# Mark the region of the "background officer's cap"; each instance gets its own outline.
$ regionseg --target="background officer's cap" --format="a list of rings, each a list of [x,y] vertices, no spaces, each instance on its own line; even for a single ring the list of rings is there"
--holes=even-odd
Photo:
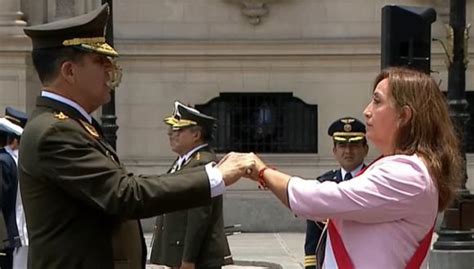
[[[67,47],[71,46],[83,50],[91,52],[95,52],[114,57],[119,55],[110,45],[106,43],[105,36],[105,30],[109,12],[109,8],[108,4],[104,4],[100,8],[83,15],[71,18],[34,26],[24,28],[24,32],[32,39],[33,49],[49,49]]]
[[[21,127],[22,128],[24,128],[28,119],[28,118],[27,114],[21,111],[15,109],[11,107],[6,107],[5,112],[5,118],[14,124]]]
[[[0,118],[0,135],[4,135],[13,134],[17,136],[21,136],[23,131],[23,128],[13,123],[4,117],[2,118]]]
[[[187,106],[177,101],[175,101],[173,114],[170,116],[165,118],[164,121],[167,124],[174,130],[178,130],[187,127],[196,126],[200,126],[212,133],[216,126],[216,119],[210,116],[204,114],[193,108]]]
[[[366,129],[364,124],[356,118],[350,117],[344,117],[335,121],[329,126],[328,131],[328,135],[333,138],[334,142],[341,143],[347,143],[363,141],[365,138]]]

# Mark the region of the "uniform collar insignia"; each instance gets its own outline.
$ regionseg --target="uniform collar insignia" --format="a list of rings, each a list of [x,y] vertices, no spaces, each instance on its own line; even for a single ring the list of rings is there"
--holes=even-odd
[[[64,120],[70,118],[62,112],[58,112],[54,114],[54,117],[60,120]]]
[[[79,121],[81,124],[86,130],[89,134],[96,138],[99,138],[99,135],[96,129],[90,124],[80,119],[79,120]]]

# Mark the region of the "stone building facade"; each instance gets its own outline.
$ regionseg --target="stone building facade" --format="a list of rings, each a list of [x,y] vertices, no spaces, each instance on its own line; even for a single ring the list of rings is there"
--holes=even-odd
[[[401,1],[359,0],[139,0],[130,1],[115,0],[113,6],[115,45],[121,55],[120,61],[124,72],[123,82],[116,92],[116,107],[119,125],[117,147],[121,159],[131,171],[138,173],[164,173],[175,158],[169,148],[163,118],[171,112],[174,99],[190,104],[205,104],[224,93],[242,94],[257,93],[261,94],[288,93],[305,104],[317,106],[316,131],[314,135],[317,142],[316,149],[304,153],[292,151],[262,154],[263,158],[283,171],[305,177],[314,177],[337,166],[332,156],[332,141],[327,135],[327,127],[333,120],[350,114],[362,119],[362,110],[369,101],[373,80],[380,68],[381,8],[388,4],[428,6],[437,9],[438,19],[433,25],[433,37],[444,40],[449,1],[437,0],[407,0]],[[100,0],[0,0],[2,8],[0,12],[0,112],[8,105],[31,111],[40,86],[29,57],[30,41],[22,34],[22,27],[82,14],[100,5]],[[259,191],[254,183],[244,180],[226,192],[226,224],[242,223],[245,231],[283,231],[302,230],[303,222],[295,218],[267,192]],[[439,43],[432,42],[432,67],[444,91],[447,86],[447,70],[444,51]],[[474,177],[474,158],[468,153],[468,174]],[[467,90],[473,90],[472,69],[467,69]],[[468,1],[467,22],[471,21],[474,15],[472,1]],[[376,150],[371,150],[369,160],[377,155]],[[474,183],[471,179],[467,187],[474,189]],[[304,130],[294,130],[305,136]],[[100,110],[95,116],[100,118]]]

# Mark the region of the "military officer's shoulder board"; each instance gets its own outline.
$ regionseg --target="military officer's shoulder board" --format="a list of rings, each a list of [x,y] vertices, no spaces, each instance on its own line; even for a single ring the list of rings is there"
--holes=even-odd
[[[318,177],[317,176],[317,180],[322,182],[326,180],[336,179],[337,169],[332,169],[334,170],[331,170],[323,174]]]

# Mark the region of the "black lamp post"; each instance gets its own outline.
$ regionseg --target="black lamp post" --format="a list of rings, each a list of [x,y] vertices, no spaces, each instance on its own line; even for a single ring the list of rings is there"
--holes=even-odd
[[[111,97],[110,101],[102,106],[102,117],[101,115],[102,126],[104,133],[105,138],[110,145],[116,150],[116,144],[117,136],[116,134],[118,127],[116,123],[117,117],[115,114],[115,91],[111,91]],[[108,3],[109,7],[109,18],[107,23],[106,32],[106,42],[112,46],[113,46],[113,0],[102,0],[102,4]]]
[[[465,76],[467,64],[467,53],[465,44],[467,38],[466,23],[466,0],[450,0],[450,13],[448,41],[449,42],[447,55],[449,59],[448,80],[448,87],[447,96],[452,118],[458,128],[461,137],[465,138],[467,121],[469,120],[468,105],[465,92]],[[473,223],[474,216],[469,213],[474,207],[474,196],[466,188],[467,175],[466,164],[464,164],[463,172],[464,176],[463,181],[456,200],[445,212],[442,228],[438,233],[439,237],[434,246],[435,249],[442,250],[474,250]],[[461,149],[465,161],[466,159],[465,149],[466,147],[466,142],[463,138]]]

